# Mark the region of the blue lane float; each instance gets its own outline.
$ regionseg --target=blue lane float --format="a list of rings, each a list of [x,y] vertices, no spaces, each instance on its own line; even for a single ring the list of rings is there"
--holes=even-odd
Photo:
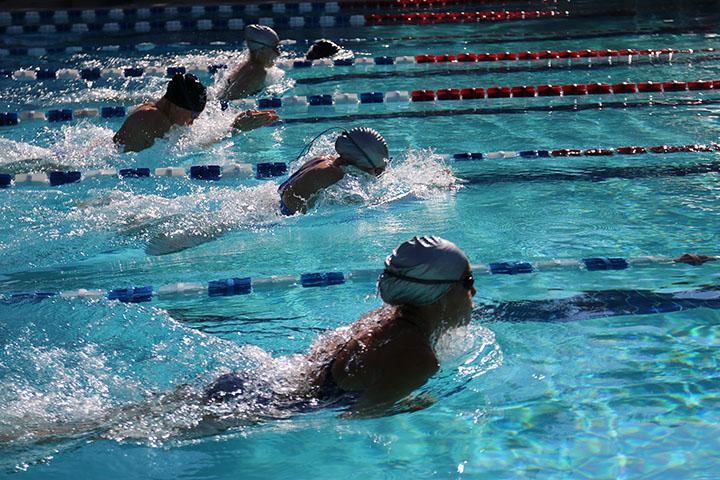
[[[321,287],[333,285],[339,285],[345,283],[345,278],[342,272],[316,272],[314,273],[310,273],[302,274],[300,278],[301,284],[304,288],[313,287]]]
[[[258,163],[256,166],[256,178],[260,179],[276,177],[283,176],[287,174],[287,164],[280,162],[271,162],[267,163]]]
[[[100,68],[82,68],[79,73],[81,78],[87,81],[95,81],[101,79],[101,72]]]
[[[152,301],[153,295],[153,286],[142,286],[140,287],[129,287],[110,290],[107,294],[107,298],[110,300],[117,300],[124,303],[139,303]]]
[[[208,284],[208,297],[225,296],[230,296],[250,294],[252,290],[251,281],[251,277],[247,277],[243,278],[233,278],[211,281]]]
[[[615,270],[622,270],[627,269],[629,265],[626,259],[613,257],[595,257],[593,258],[586,258],[581,259],[588,271]]]
[[[3,113],[0,113],[0,126],[11,126],[18,125],[19,121],[19,116],[17,112],[7,112]]]
[[[150,177],[150,168],[132,168],[120,169],[118,173],[119,177],[124,178],[139,178]]]
[[[125,107],[121,106],[107,106],[101,108],[101,118],[124,118],[126,115],[126,111]]]
[[[153,170],[146,167],[123,168],[118,170],[108,169],[82,171],[57,171],[46,173],[23,173],[13,174],[0,172],[0,187],[8,187],[24,183],[50,184],[52,186],[58,186],[87,180],[97,177],[115,178],[116,179],[161,177],[188,178],[193,180],[208,181],[218,180],[228,177],[253,177],[253,166],[249,164],[231,164],[229,165],[200,165],[192,166],[188,169],[181,167],[159,167]],[[280,162],[272,163],[260,163],[255,166],[255,172],[254,176],[258,179],[267,179],[287,175],[287,164]]]
[[[220,180],[222,176],[222,170],[221,166],[217,165],[202,165],[200,166],[192,166],[190,169],[190,178],[194,179],[205,180]]]
[[[488,266],[490,271],[493,275],[502,274],[511,275],[524,274],[533,273],[533,268],[531,264],[527,262],[501,262],[499,263],[490,263]]]
[[[81,179],[81,172],[77,171],[53,171],[48,173],[48,179],[51,186],[57,186],[79,182]]]
[[[157,297],[171,297],[182,295],[220,297],[250,294],[255,291],[262,291],[298,288],[312,288],[336,286],[348,283],[365,283],[375,281],[382,269],[366,269],[365,270],[312,272],[288,276],[254,277],[235,277],[210,281],[205,284],[199,283],[179,283],[161,286],[156,289],[151,285],[116,288],[106,291],[95,289],[82,289],[62,292],[46,291],[12,293],[0,296],[6,300],[13,301],[36,300],[53,297],[72,298],[105,298],[127,303],[137,303],[148,302]],[[549,260],[504,262],[471,265],[477,279],[483,274],[496,276],[538,273],[553,271],[597,272],[625,270],[632,266],[634,268],[661,264],[674,265],[679,268],[688,266],[675,264],[672,257],[664,256],[647,256],[643,257],[591,257],[578,260],[572,259],[553,259]],[[708,262],[705,266],[720,265],[720,262]]]
[[[48,122],[58,122],[71,121],[73,118],[73,111],[70,109],[54,109],[47,112],[47,118]]]

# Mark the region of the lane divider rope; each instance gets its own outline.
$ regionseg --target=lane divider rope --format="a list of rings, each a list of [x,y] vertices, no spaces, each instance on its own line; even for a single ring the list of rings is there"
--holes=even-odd
[[[330,27],[389,25],[407,24],[426,25],[441,23],[471,23],[528,20],[570,16],[568,11],[486,11],[441,13],[419,12],[400,14],[372,14],[301,16],[280,15],[276,16],[254,16],[263,12],[249,13],[252,17],[183,19],[160,21],[150,19],[133,22],[123,21],[125,17],[106,22],[97,22],[94,14],[88,9],[83,22],[73,23],[54,23],[15,25],[0,27],[0,31],[6,35],[15,37],[26,34],[63,35],[99,34],[144,33],[179,33],[235,30],[239,31],[249,24],[261,24],[280,29]]]
[[[138,8],[113,8],[54,10],[32,10],[0,11],[0,26],[15,25],[15,26],[45,24],[63,25],[79,21],[94,22],[98,19],[107,19],[113,21],[121,21],[127,19],[135,19],[140,20],[161,17],[184,18],[191,17],[212,16],[272,14],[281,15],[292,13],[338,13],[342,11],[362,11],[382,9],[397,10],[457,6],[486,5],[494,3],[507,4],[507,0],[398,0],[346,1],[341,0],[326,2],[271,2],[245,3],[229,5],[197,5],[161,6]],[[514,2],[527,4],[540,3],[526,0]]]
[[[156,298],[184,295],[211,297],[245,295],[253,292],[334,286],[351,282],[364,283],[375,281],[383,270],[377,269],[364,269],[345,272],[337,271],[312,272],[295,275],[260,277],[236,277],[213,280],[206,283],[182,282],[155,287],[151,285],[129,286],[105,290],[84,288],[66,291],[39,291],[4,294],[5,301],[14,302],[45,299],[54,297],[71,298],[105,298],[127,303],[139,303],[148,302]],[[662,264],[674,264],[671,256],[640,256],[636,257],[594,257],[579,259],[555,259],[530,262],[524,261],[502,262],[472,265],[473,272],[476,277],[481,274],[498,275],[518,275],[550,271],[619,271],[634,267]]]
[[[207,165],[196,165],[188,168],[171,166],[152,169],[143,167],[116,169],[111,168],[82,171],[58,171],[19,173],[15,174],[5,173],[0,173],[0,188],[8,187],[22,184],[43,184],[53,186],[57,186],[75,183],[95,178],[102,177],[118,179],[160,177],[168,177],[198,180],[219,180],[226,178],[248,177],[253,176],[258,179],[272,178],[287,175],[287,164],[279,162],[256,163],[253,170],[253,165],[247,164]]]
[[[694,49],[663,49],[584,50],[506,52],[494,53],[424,54],[409,56],[396,56],[363,57],[331,60],[325,59],[312,61],[301,59],[281,59],[276,62],[277,67],[287,70],[304,69],[312,67],[375,67],[391,68],[403,65],[435,65],[465,67],[472,63],[501,63],[507,66],[520,64],[537,65],[559,65],[630,64],[636,59],[653,59],[671,62],[676,59],[703,53],[711,53],[718,50],[714,48]],[[115,78],[137,78],[149,76],[157,76],[170,78],[177,73],[205,73],[214,74],[229,67],[225,64],[213,63],[197,64],[141,67],[64,69],[22,69],[14,70],[0,69],[0,79],[11,79],[19,81],[84,80],[89,82]]]
[[[435,90],[427,90],[351,93],[325,94],[316,95],[261,98],[256,100],[256,108],[263,110],[285,107],[301,108],[340,105],[407,103],[432,103],[437,106],[445,101],[463,100],[462,101],[474,100],[545,97],[572,97],[576,99],[581,96],[594,95],[623,95],[682,93],[689,91],[699,91],[720,90],[720,80],[683,81],[673,80],[669,81],[624,82],[615,84],[602,83],[526,86],[475,88],[451,88]],[[89,118],[98,117],[107,118],[124,117],[127,112],[123,106],[109,106],[101,108],[69,109],[53,109],[46,112],[32,110],[26,111],[0,113],[0,127],[18,125],[21,121],[44,120],[51,122],[64,122],[79,118]],[[244,108],[255,108],[251,99],[232,103]]]
[[[55,171],[44,173],[33,172],[12,174],[0,172],[0,188],[32,183],[56,186],[79,182],[96,177],[105,177],[118,179],[133,178],[166,177],[200,180],[220,180],[227,177],[240,177],[253,175],[253,166],[249,164],[233,164],[229,165],[197,165],[189,168],[175,167],[108,169],[100,169],[84,171]],[[709,144],[663,145],[645,147],[639,146],[630,146],[606,148],[536,150],[481,152],[466,152],[442,155],[446,161],[460,162],[497,159],[596,156],[658,154],[720,152],[720,143]],[[286,175],[288,171],[288,164],[281,162],[255,164],[254,176],[258,179],[273,178]]]

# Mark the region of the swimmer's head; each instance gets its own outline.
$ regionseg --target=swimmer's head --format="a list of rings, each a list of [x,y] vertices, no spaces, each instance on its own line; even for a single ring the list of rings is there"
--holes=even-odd
[[[469,302],[468,309],[472,306],[471,297],[475,293],[474,282],[467,257],[454,243],[436,236],[417,236],[397,247],[385,261],[385,269],[378,279],[378,289],[382,299],[390,305],[403,306],[423,306],[433,304],[445,296],[455,287],[459,300],[452,303],[461,303],[464,295]]]
[[[279,44],[280,40],[277,34],[272,28],[262,25],[252,24],[245,27],[244,33],[246,43],[251,55],[251,59],[254,59],[268,65],[272,65],[272,62],[280,55]]]
[[[376,176],[382,173],[387,166],[389,154],[387,144],[385,140],[376,130],[365,127],[358,127],[344,132],[336,139],[335,146],[336,151],[344,162],[354,166],[366,172]]]
[[[181,123],[190,124],[204,110],[207,100],[206,89],[202,83],[192,74],[181,74],[179,73],[174,75],[168,85],[167,90],[163,98],[173,104],[173,105],[189,112],[189,118],[180,120],[176,123]]]
[[[335,55],[341,51],[341,47],[335,43],[329,40],[325,39],[320,39],[315,42],[310,48],[306,54],[306,60],[315,60],[325,58],[329,58]]]

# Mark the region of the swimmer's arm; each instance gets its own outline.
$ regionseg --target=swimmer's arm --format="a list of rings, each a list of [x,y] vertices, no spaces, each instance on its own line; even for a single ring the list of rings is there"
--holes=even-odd
[[[297,179],[287,190],[283,195],[283,200],[287,208],[295,212],[300,211],[305,212],[309,206],[313,203],[314,198],[320,191],[333,185],[343,178],[344,174],[339,168],[333,167],[327,167],[316,170]]]
[[[268,126],[280,119],[275,110],[260,111],[256,110],[249,110],[241,113],[234,119],[232,126],[232,134],[236,134],[242,132],[250,131],[264,126]]]
[[[236,100],[258,93],[264,86],[266,72],[264,68],[255,65],[246,61],[229,74],[226,85],[220,95],[220,100]]]
[[[180,252],[180,251],[207,243],[216,239],[223,235],[228,228],[225,224],[216,224],[190,230],[181,230],[176,232],[164,233],[159,234],[150,239],[145,250],[148,255],[162,255]]]
[[[142,110],[135,112],[128,117],[120,129],[113,138],[114,143],[122,146],[125,152],[135,152],[143,150],[152,146],[157,138],[161,135],[161,129],[157,124],[158,120],[158,116],[155,112]]]
[[[717,261],[719,257],[715,256],[711,256],[692,254],[686,253],[672,260],[677,263],[684,263],[695,266],[701,265],[706,262],[711,261]]]

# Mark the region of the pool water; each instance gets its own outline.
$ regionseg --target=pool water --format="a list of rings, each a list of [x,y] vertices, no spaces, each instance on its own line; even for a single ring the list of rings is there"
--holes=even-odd
[[[584,292],[619,290],[670,292],[717,287],[720,270],[713,262],[701,267],[666,264],[608,272],[562,270],[515,276],[476,275],[474,323],[439,340],[441,371],[416,393],[433,400],[426,409],[364,420],[343,418],[341,408],[277,411],[250,404],[240,412],[225,412],[226,424],[205,425],[203,408],[174,397],[179,388],[199,389],[223,373],[248,368],[258,373],[258,390],[275,391],[296,378],[301,355],[322,332],[347,324],[382,304],[371,281],[321,288],[291,288],[223,298],[181,297],[131,305],[104,299],[52,299],[0,303],[0,475],[32,478],[124,478],[447,478],[713,478],[718,467],[720,403],[718,310],[704,308],[643,315],[574,311],[552,323],[532,308],[500,316],[491,312],[517,300],[556,305]],[[387,112],[437,111],[446,105],[382,105],[363,108],[364,120],[347,120],[348,107],[278,111],[288,123],[233,136],[228,129],[236,110],[222,111],[214,101],[190,129],[178,129],[143,153],[118,154],[110,141],[123,119],[80,120],[62,124],[27,122],[0,130],[0,171],[178,166],[288,161],[291,172],[303,162],[296,157],[306,143],[328,127],[370,126],[384,134],[394,161],[378,182],[349,178],[325,192],[307,216],[282,217],[277,210],[277,179],[225,179],[212,183],[171,178],[125,179],[98,178],[59,187],[21,185],[0,191],[0,292],[59,291],[208,281],[222,278],[378,268],[395,246],[417,234],[441,235],[461,246],[473,263],[568,258],[717,253],[720,188],[717,152],[513,159],[453,162],[445,154],[510,150],[699,144],[718,142],[720,108],[714,103],[664,106],[663,101],[720,98],[714,91],[639,96],[647,106],[505,113],[501,109],[599,101],[587,98],[486,100],[496,112],[470,115],[397,117]],[[520,71],[454,72],[446,65],[393,67],[396,74],[381,79],[362,75],[383,69],[324,67],[273,72],[269,93],[277,95],[603,82],[720,79],[720,59],[700,52],[682,59]],[[481,27],[443,25],[346,29],[343,37],[368,39],[346,43],[359,56],[441,53],[643,48],[718,48],[717,36],[698,31],[632,34],[642,21],[603,19],[616,35],[578,35],[598,22],[585,20],[490,27],[498,42],[483,44]],[[27,82],[0,79],[0,111],[130,105],[162,96],[167,79],[149,77],[123,80]],[[61,54],[44,59],[5,58],[0,67],[109,67],[238,62],[243,54],[238,43],[164,46],[148,52]],[[198,239],[197,246],[164,255],[162,240],[180,235]],[[333,136],[328,133],[313,145],[310,154],[331,153]],[[215,92],[225,73],[201,78]],[[708,166],[706,174],[676,173],[700,165]],[[577,32],[578,38],[562,40],[558,27]],[[302,80],[357,73],[311,84]],[[286,46],[286,55],[297,55],[305,46]],[[425,35],[423,41],[383,39]],[[223,234],[209,241],[202,234],[220,230]]]

